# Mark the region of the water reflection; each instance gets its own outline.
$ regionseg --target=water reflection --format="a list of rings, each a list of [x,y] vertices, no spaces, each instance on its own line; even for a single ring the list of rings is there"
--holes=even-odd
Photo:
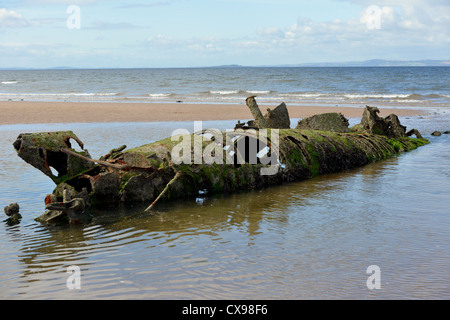
[[[91,224],[83,226],[59,226],[47,227],[38,225],[18,226],[8,232],[11,242],[20,242],[18,257],[22,271],[17,293],[27,295],[38,287],[37,282],[44,281],[53,289],[45,294],[58,299],[62,291],[64,297],[71,296],[72,292],[64,289],[64,269],[73,264],[80,266],[84,275],[85,294],[97,298],[104,296],[116,298],[138,295],[145,292],[148,297],[210,298],[209,293],[203,289],[186,294],[185,289],[194,282],[201,281],[213,287],[220,281],[231,285],[229,295],[225,292],[215,292],[218,298],[240,296],[255,285],[267,284],[267,268],[277,270],[269,273],[280,281],[285,281],[290,272],[296,274],[298,268],[312,277],[317,278],[310,270],[331,270],[325,259],[317,259],[318,256],[329,256],[341,260],[328,245],[350,236],[360,225],[365,233],[373,231],[374,221],[368,217],[369,211],[359,205],[365,201],[365,185],[376,180],[385,167],[395,164],[396,160],[392,159],[389,163],[378,163],[362,169],[320,177],[308,181],[259,190],[206,198],[201,202],[192,200],[175,203],[160,203],[156,212],[128,219],[124,218],[143,209],[139,207],[111,209],[96,213]],[[361,210],[351,214],[342,208],[350,201]],[[314,244],[318,237],[325,244],[322,248]],[[338,195],[346,195],[341,201],[330,201]],[[296,255],[300,260],[292,265],[292,255]],[[168,284],[172,288],[169,296],[164,291]],[[276,293],[271,292],[261,297],[270,297]],[[347,193],[349,186],[353,188],[351,194]],[[124,284],[129,290],[123,291]]]

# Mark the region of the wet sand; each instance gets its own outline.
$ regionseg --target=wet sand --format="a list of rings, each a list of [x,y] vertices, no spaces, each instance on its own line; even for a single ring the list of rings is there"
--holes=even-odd
[[[246,105],[200,104],[176,103],[115,103],[83,102],[37,102],[15,101],[2,101],[0,105],[0,125],[9,124],[67,123],[95,123],[118,122],[149,122],[172,121],[196,121],[219,120],[241,120],[254,119]],[[360,118],[363,111],[363,106],[343,107],[296,106],[290,105],[288,109],[291,118],[302,118],[317,114],[331,112],[340,112],[348,118]],[[386,116],[392,113],[402,116],[410,116],[423,114],[423,111],[416,109],[398,109],[380,108],[380,116]],[[268,107],[272,109],[276,106],[268,106],[260,104],[260,108],[263,114]]]

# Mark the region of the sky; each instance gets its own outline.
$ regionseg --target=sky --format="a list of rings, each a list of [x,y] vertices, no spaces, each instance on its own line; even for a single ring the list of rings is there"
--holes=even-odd
[[[251,66],[300,64],[305,63],[360,61],[375,59],[400,60],[417,60],[426,59],[445,60],[450,58],[450,0],[444,0],[307,0],[112,0],[0,0],[0,68],[50,68],[54,67],[105,68],[197,67],[235,64]]]

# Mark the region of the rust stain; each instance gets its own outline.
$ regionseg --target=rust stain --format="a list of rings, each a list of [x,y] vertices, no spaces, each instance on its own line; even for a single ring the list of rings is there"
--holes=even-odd
[[[49,193],[45,198],[45,205],[47,205],[51,203],[52,203],[52,197]]]

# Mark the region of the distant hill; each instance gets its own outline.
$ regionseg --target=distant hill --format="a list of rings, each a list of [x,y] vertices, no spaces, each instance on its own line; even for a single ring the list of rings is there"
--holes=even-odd
[[[231,64],[229,65],[222,65],[214,66],[210,66],[200,67],[203,68],[244,68],[248,66],[244,66],[236,64]]]
[[[450,60],[422,60],[408,61],[392,60],[374,59],[372,60],[360,61],[338,62],[309,63],[285,65],[281,65],[279,66],[292,67],[352,67],[356,67],[360,66],[362,67],[366,67],[399,66],[450,66]]]
[[[407,60],[403,61],[399,60],[394,60],[372,59],[373,60],[359,61],[337,62],[302,63],[300,64],[266,65],[254,66],[248,66],[235,64],[214,66],[205,66],[199,68],[236,68],[269,67],[381,67],[410,66],[446,66],[450,67],[450,60]],[[0,68],[0,70],[38,70],[40,69],[18,67],[14,68]],[[48,68],[46,69],[54,70],[77,69],[81,69],[76,67],[58,66],[59,67]],[[119,68],[99,68],[102,69],[121,69]]]
[[[295,64],[273,65],[268,65],[252,66],[254,67],[380,67],[387,66],[385,67],[402,66],[450,66],[450,60],[413,60],[415,61],[407,60],[403,61],[397,60],[393,60],[374,59],[370,60],[360,61],[336,62],[329,62],[309,63]],[[251,67],[251,66],[247,66],[235,64],[229,64],[231,65],[209,66],[203,68],[242,68]]]
[[[31,68],[17,67],[1,68],[0,66],[0,70],[6,70],[4,71],[13,70],[51,70],[63,70],[80,69],[75,67],[57,66],[59,67],[45,68]]]

